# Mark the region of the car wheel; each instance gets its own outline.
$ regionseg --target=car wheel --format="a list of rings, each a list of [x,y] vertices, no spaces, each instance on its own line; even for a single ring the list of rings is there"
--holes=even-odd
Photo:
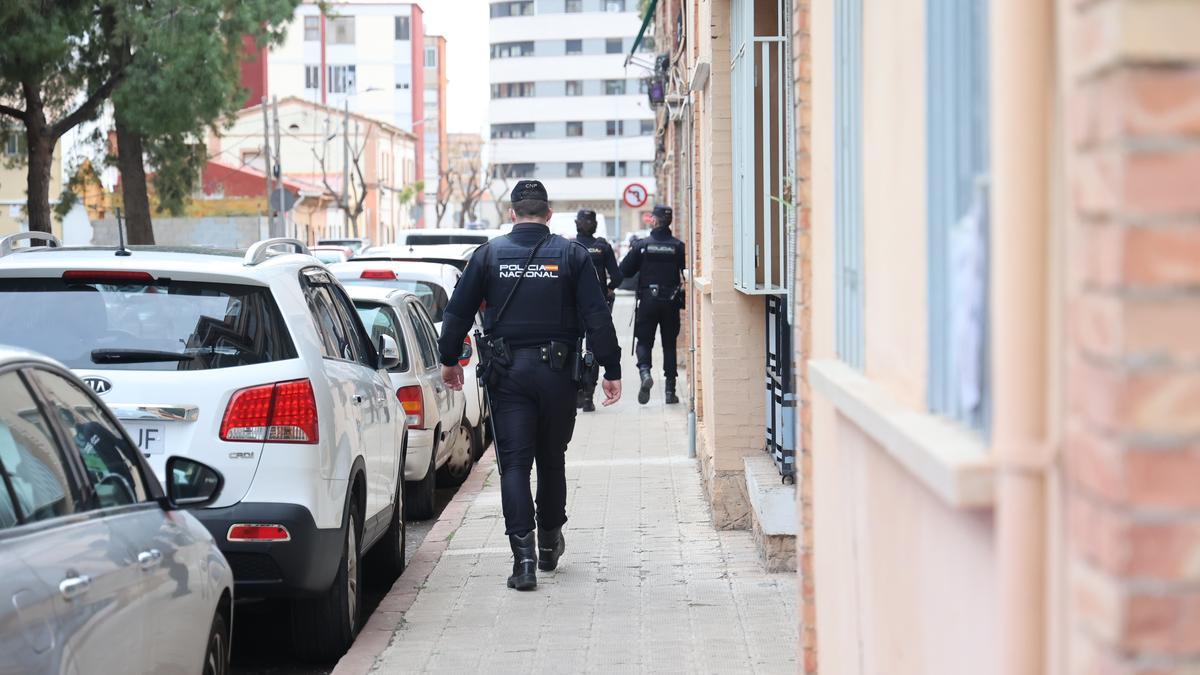
[[[292,614],[293,646],[300,657],[309,662],[330,663],[341,657],[350,647],[360,627],[360,617],[362,581],[360,560],[361,554],[361,518],[356,500],[352,495],[345,534],[343,555],[331,587],[318,598],[295,600]]]
[[[416,481],[404,481],[404,487],[405,493],[404,497],[405,519],[417,521],[427,520],[433,517],[435,512],[435,491],[437,479],[436,463],[437,447],[436,442],[430,454],[429,464],[424,478]]]
[[[470,429],[471,443],[471,452],[473,461],[478,462],[482,457],[487,447],[487,440],[485,437],[486,420],[481,420],[479,424]]]
[[[214,617],[208,638],[202,673],[206,675],[224,675],[229,672],[230,648],[229,632],[225,616],[218,611]]]
[[[464,419],[457,431],[458,436],[451,447],[458,448],[458,452],[451,455],[447,462],[437,471],[437,485],[443,487],[458,487],[467,479],[474,464],[474,458],[470,449],[469,427]]]
[[[373,585],[378,588],[387,588],[398,579],[405,569],[406,553],[406,522],[402,514],[405,508],[404,489],[398,484],[396,498],[396,506],[393,510],[388,529],[382,539],[373,547],[368,571]]]

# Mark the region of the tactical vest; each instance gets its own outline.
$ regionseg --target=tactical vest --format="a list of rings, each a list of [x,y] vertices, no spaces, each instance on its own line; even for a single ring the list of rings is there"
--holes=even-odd
[[[643,288],[650,285],[671,286],[678,286],[680,282],[679,266],[677,256],[681,242],[675,239],[659,240],[652,238],[645,238],[637,241],[635,245],[641,248],[642,261],[640,266],[639,279],[639,286]]]
[[[527,265],[532,248],[515,243],[508,235],[493,239],[487,246],[486,260],[488,275],[485,294],[484,329],[490,335],[505,337],[516,341],[544,341],[553,338],[572,337],[580,334],[570,259],[572,242],[558,235],[552,235]],[[523,275],[524,279],[511,300],[499,324],[496,317],[517,280]]]
[[[584,243],[577,238],[576,241],[585,247],[591,257],[599,279],[603,287],[607,288],[608,282],[608,272],[605,259],[605,254],[608,243],[604,238],[597,237],[592,239],[591,243]]]

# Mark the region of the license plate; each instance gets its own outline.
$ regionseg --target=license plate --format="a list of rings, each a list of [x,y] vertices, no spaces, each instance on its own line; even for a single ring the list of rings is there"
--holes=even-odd
[[[167,427],[165,423],[135,421],[122,421],[125,428],[141,452],[146,455],[152,455],[165,454],[166,448]]]

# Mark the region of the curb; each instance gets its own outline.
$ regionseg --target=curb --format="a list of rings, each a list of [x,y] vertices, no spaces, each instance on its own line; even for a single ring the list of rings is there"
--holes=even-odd
[[[479,493],[495,465],[494,452],[487,452],[475,466],[470,476],[443,511],[417,550],[401,576],[393,585],[362,629],[348,652],[337,663],[331,675],[364,675],[372,669],[376,661],[388,647],[405,614],[411,607],[429,575],[436,566],[447,547],[451,536],[461,525],[468,509]]]

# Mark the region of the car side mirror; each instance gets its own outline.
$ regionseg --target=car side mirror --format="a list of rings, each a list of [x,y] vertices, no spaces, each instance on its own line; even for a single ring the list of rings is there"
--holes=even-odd
[[[172,456],[167,459],[165,484],[166,492],[164,507],[170,510],[201,508],[214,504],[220,496],[224,485],[224,479],[219,471],[201,462],[186,457]]]
[[[379,335],[379,346],[378,350],[380,357],[380,369],[390,370],[398,366],[401,362],[398,344],[393,336],[386,334]]]

